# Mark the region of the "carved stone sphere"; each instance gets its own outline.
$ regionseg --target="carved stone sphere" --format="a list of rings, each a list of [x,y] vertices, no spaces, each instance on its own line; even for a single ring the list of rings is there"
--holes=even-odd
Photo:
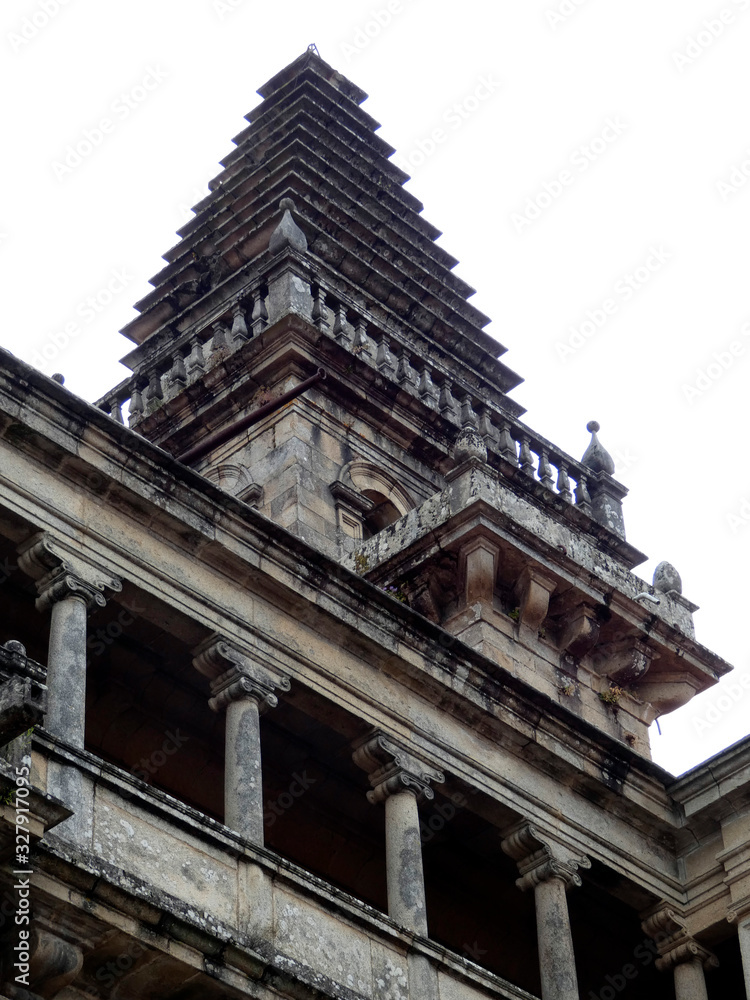
[[[663,593],[668,593],[673,590],[682,595],[682,581],[680,575],[673,565],[666,561],[662,561],[655,569],[653,579],[653,585],[656,591]]]

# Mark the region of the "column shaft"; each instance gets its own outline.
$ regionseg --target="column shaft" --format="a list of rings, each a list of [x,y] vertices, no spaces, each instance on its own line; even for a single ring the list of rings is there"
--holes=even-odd
[[[676,965],[674,971],[675,995],[677,1000],[708,1000],[703,964],[701,958],[695,958],[694,960]]]
[[[747,1000],[750,1000],[750,916],[739,923],[738,928],[739,941],[741,952],[746,996]]]
[[[225,775],[225,824],[256,844],[262,846],[264,841],[263,824],[263,802],[259,706],[254,698],[240,698],[229,703],[226,712]]]
[[[427,925],[421,841],[417,798],[412,791],[404,790],[391,795],[385,800],[386,824],[386,853],[388,908],[390,917],[400,924],[422,935],[427,936]]]
[[[87,607],[84,599],[76,596],[69,596],[52,604],[48,660],[48,709],[44,727],[52,734],[77,747],[83,747],[85,732]]]
[[[551,877],[542,881],[535,887],[535,901],[539,958],[542,988],[542,1000],[579,1000],[578,986],[566,894],[566,885],[562,878]]]

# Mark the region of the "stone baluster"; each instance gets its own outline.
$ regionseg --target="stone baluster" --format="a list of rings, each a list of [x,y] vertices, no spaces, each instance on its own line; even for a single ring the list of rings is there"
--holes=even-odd
[[[737,926],[743,969],[746,1000],[750,1000],[750,896],[734,904],[727,916],[728,921]]]
[[[659,954],[655,964],[658,970],[664,972],[673,970],[676,1000],[708,1000],[704,971],[719,966],[715,956],[700,945],[688,932],[685,920],[666,903],[662,903],[645,914],[642,923],[643,931],[656,942]]]
[[[587,478],[584,473],[579,473],[575,494],[575,501],[576,505],[587,514],[591,514],[591,498],[588,491]]]
[[[174,356],[172,365],[169,376],[169,383],[172,396],[176,396],[186,387],[187,381],[187,374],[181,350],[177,349]]]
[[[198,335],[194,334],[190,339],[191,352],[188,357],[188,377],[191,382],[200,377],[205,371],[205,362],[203,346]]]
[[[328,328],[328,312],[326,306],[326,292],[318,285],[314,285],[312,291],[313,295],[312,318],[314,324],[318,329],[325,330]]]
[[[92,608],[106,605],[105,590],[116,592],[121,590],[121,581],[109,572],[86,561],[65,544],[42,532],[34,536],[19,549],[19,566],[35,580],[38,594],[36,606],[39,611],[51,610],[51,620],[47,669],[48,703],[45,727],[51,734],[77,747],[84,747],[87,638],[87,612]]]
[[[253,297],[253,305],[251,317],[252,333],[253,337],[256,337],[265,330],[268,325],[268,313],[265,300],[265,290],[260,286]]]
[[[452,421],[456,420],[457,410],[457,404],[451,390],[451,384],[446,378],[441,385],[439,400],[439,407],[440,411],[445,418]]]
[[[334,309],[334,320],[332,333],[337,342],[343,346],[348,347],[351,341],[347,318],[346,307],[341,303],[337,303]]]
[[[410,363],[408,355],[404,348],[400,354],[396,376],[400,384],[409,388],[413,388],[416,381],[415,373]]]
[[[432,407],[437,404],[439,397],[439,393],[433,382],[429,369],[425,367],[422,372],[418,387],[418,392],[423,402],[428,406]]]
[[[557,491],[561,498],[570,504],[573,498],[570,488],[570,483],[568,475],[566,463],[561,459],[558,464]]]
[[[424,936],[428,934],[418,805],[421,801],[435,797],[429,782],[444,782],[444,774],[427,764],[384,733],[375,730],[354,747],[353,761],[368,773],[371,789],[366,795],[372,804],[385,802],[386,818],[386,854],[388,911],[391,918],[403,927]]]
[[[260,734],[260,716],[262,712],[277,705],[276,690],[288,691],[291,683],[285,674],[256,660],[220,636],[213,635],[194,651],[193,664],[199,672],[210,678],[211,698],[208,705],[216,712],[226,711],[224,804],[225,824],[256,845],[262,846],[264,842],[262,772]]]
[[[367,332],[367,324],[364,317],[358,317],[356,325],[352,348],[353,352],[365,358],[370,352],[370,344]]]
[[[238,348],[249,339],[249,334],[243,307],[239,302],[234,306],[233,313],[233,318],[231,330],[231,340],[234,348]]]
[[[133,387],[130,402],[128,416],[128,423],[131,427],[142,418],[144,410],[141,385],[137,380]]]
[[[227,328],[223,322],[218,321],[213,324],[212,329],[213,332],[210,349],[212,354],[220,352],[226,352],[229,347],[228,334]]]
[[[500,426],[498,448],[500,455],[514,466],[518,466],[518,458],[516,445],[510,433],[508,422],[503,420]]]
[[[546,488],[551,490],[554,484],[552,473],[552,468],[549,461],[547,449],[542,447],[539,454],[538,470],[537,472],[539,480]]]
[[[498,432],[493,423],[491,413],[487,407],[483,407],[480,417],[479,426],[479,432],[483,438],[488,449],[496,450],[499,437]]]
[[[502,843],[502,850],[517,862],[521,878],[516,881],[517,887],[523,891],[534,889],[539,961],[542,986],[542,1000],[579,1000],[574,951],[566,895],[567,889],[582,884],[576,869],[591,867],[587,857],[570,858],[562,845],[555,842],[532,825],[522,822],[510,830]]]
[[[388,378],[394,378],[397,366],[394,358],[390,350],[387,337],[383,335],[380,340],[376,355],[375,363],[379,370]]]
[[[159,403],[163,400],[163,391],[159,370],[155,369],[150,373],[148,386],[146,392],[146,407],[149,412],[158,407]]]
[[[466,395],[461,402],[461,424],[462,428],[471,428],[476,430],[478,427],[478,422],[477,415],[473,407],[471,397]]]
[[[528,434],[523,434],[521,438],[521,443],[519,455],[519,465],[522,472],[527,476],[534,477],[534,467]]]

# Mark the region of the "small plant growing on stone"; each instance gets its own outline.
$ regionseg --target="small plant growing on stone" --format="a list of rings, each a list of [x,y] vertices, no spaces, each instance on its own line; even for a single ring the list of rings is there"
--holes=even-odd
[[[513,621],[518,622],[520,618],[520,609],[518,607],[508,612],[508,615]]]
[[[407,603],[407,596],[403,588],[392,585],[388,585],[380,588],[386,593],[403,603]]]
[[[366,572],[369,568],[369,557],[363,553],[355,553],[354,560],[355,568],[357,573],[362,574]]]
[[[599,692],[599,699],[605,704],[611,706],[617,706],[625,693],[624,689],[612,684],[609,689],[605,691]]]
[[[538,631],[538,637],[541,639],[546,639],[547,635],[546,630],[543,628]]]
[[[560,689],[562,695],[569,697],[573,696],[576,692],[576,688],[574,683],[567,683],[562,685]]]

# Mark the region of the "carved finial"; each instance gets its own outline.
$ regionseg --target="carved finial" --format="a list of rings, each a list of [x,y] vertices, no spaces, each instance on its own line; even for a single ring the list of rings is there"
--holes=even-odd
[[[300,253],[305,253],[308,248],[307,238],[294,220],[291,213],[297,209],[294,203],[290,198],[283,198],[279,206],[284,213],[279,224],[272,234],[269,244],[270,253],[275,254],[288,246]]]
[[[654,590],[666,594],[673,592],[682,595],[682,581],[680,575],[674,566],[666,561],[662,561],[657,566],[654,572],[653,579]]]
[[[592,439],[582,458],[582,463],[596,473],[603,472],[613,475],[615,470],[615,465],[613,460],[609,453],[603,447],[598,439],[597,434],[600,429],[600,424],[596,421],[590,421],[587,425],[587,429],[592,435]]]

